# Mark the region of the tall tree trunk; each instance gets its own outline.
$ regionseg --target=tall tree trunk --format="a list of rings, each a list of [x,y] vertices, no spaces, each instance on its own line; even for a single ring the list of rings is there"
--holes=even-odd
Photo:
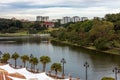
[[[43,64],[43,72],[45,72],[46,64]]]
[[[34,73],[35,71],[35,64],[34,66]]]
[[[55,74],[57,80],[57,70],[55,70],[56,73]]]
[[[24,69],[26,65],[26,62],[24,62]]]
[[[16,69],[16,64],[17,62],[15,58],[15,60],[15,67]]]
[[[32,62],[31,64],[31,72],[32,70]]]

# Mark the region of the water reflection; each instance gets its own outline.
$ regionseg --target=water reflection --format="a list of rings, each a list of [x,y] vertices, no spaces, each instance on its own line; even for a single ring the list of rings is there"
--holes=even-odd
[[[120,63],[120,56],[116,55],[108,54],[96,51],[85,49],[81,47],[71,46],[69,46],[70,53],[71,52],[73,52],[68,54],[70,55],[74,55],[71,57],[75,57],[76,58],[78,62],[77,61],[78,66],[80,66],[79,63],[82,64],[84,63],[82,62],[88,61],[90,63],[90,67],[88,72],[88,76],[90,80],[94,79],[92,80],[94,80],[98,79],[96,80],[100,79],[99,80],[103,77],[106,76],[110,76],[114,77],[114,75],[112,71],[112,70],[115,66],[119,66],[120,65],[119,61]],[[56,42],[52,42],[52,46],[53,45],[57,47],[64,47],[64,48],[68,46],[69,45],[63,44],[61,44]],[[83,67],[81,68],[80,67],[77,69],[80,69],[80,71],[84,73]],[[79,74],[83,76],[80,78],[84,78],[85,80],[84,74]],[[79,54],[74,54],[74,52],[76,52]]]
[[[0,44],[18,44],[16,45],[21,44],[29,44],[27,43],[32,44],[40,44],[42,42],[40,41],[45,42],[49,42],[49,38],[45,37],[41,38],[41,37],[27,36],[23,36],[25,37],[0,37]]]
[[[47,68],[46,71],[49,71],[50,69],[51,64],[55,62],[61,62],[59,61],[63,58],[65,58],[67,63],[65,65],[65,74],[67,75],[71,74],[74,77],[79,77],[84,80],[85,78],[85,72],[84,63],[87,61],[89,64],[90,65],[88,69],[88,80],[99,80],[103,77],[105,76],[109,76],[114,77],[114,73],[112,71],[114,67],[115,66],[120,65],[120,56],[118,56],[107,54],[102,53],[90,50],[85,49],[80,47],[71,46],[62,44],[55,42],[51,42],[50,44],[49,38],[45,38],[35,37],[25,36],[27,37],[0,37],[0,50],[3,52],[8,52],[12,54],[15,52],[19,53],[21,55],[28,54],[28,55],[32,54],[36,57],[38,58],[43,55],[46,55],[51,57],[52,62],[49,64],[48,64],[46,68]],[[38,66],[39,69],[42,70],[42,65],[41,62]],[[19,58],[19,63],[17,64],[22,64],[21,60]],[[14,61],[13,60],[9,61],[13,64],[14,64]],[[29,65],[31,64],[27,63],[28,66],[31,66]],[[120,79],[119,77],[118,79]]]

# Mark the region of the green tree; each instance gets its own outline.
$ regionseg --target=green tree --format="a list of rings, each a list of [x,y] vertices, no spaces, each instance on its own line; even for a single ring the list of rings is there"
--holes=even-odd
[[[62,71],[62,67],[60,63],[53,63],[51,66],[51,70],[54,71],[55,71],[55,75],[57,76],[59,70],[60,73]]]
[[[89,32],[89,39],[93,42],[100,37],[104,37],[109,35],[107,34],[111,32],[112,29],[113,31],[113,24],[111,22],[105,21],[94,21],[94,25],[90,31]]]
[[[34,72],[35,70],[35,66],[37,66],[39,62],[37,58],[36,57],[32,57],[31,59],[30,57],[30,62],[32,66],[33,64]],[[32,67],[31,66],[31,71],[32,71]]]
[[[12,59],[16,60],[15,61],[15,69],[17,65],[16,65],[17,63],[17,59],[20,57],[18,53],[14,52],[16,53],[12,54]]]
[[[50,62],[51,62],[51,60],[49,56],[41,56],[40,59],[40,61],[43,65],[43,72],[45,72],[46,64]]]
[[[21,57],[23,64],[24,62],[24,68],[26,65],[26,61],[29,61],[29,56],[28,55],[25,55],[21,56]]]
[[[4,53],[2,56],[1,62],[6,63],[7,63],[7,62],[10,58],[10,54],[8,53]]]

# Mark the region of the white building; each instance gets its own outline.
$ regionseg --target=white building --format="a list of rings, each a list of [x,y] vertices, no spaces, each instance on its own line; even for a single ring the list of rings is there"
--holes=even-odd
[[[65,24],[71,22],[71,18],[66,16],[67,17],[63,17],[61,21],[61,24]]]
[[[81,21],[84,21],[89,19],[86,17],[81,17]]]
[[[76,22],[80,21],[80,17],[79,16],[76,16],[72,17],[71,21],[72,19],[72,22]]]
[[[36,21],[46,21],[44,22],[49,21],[49,16],[37,16],[36,19]]]

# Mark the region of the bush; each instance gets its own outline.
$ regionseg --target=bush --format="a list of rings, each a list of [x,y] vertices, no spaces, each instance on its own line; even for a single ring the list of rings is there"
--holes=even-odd
[[[100,80],[116,80],[114,78],[110,77],[104,77]]]
[[[94,41],[94,46],[95,44],[96,49],[103,50],[104,50],[108,49],[107,44],[106,46],[107,40],[104,38],[99,38]]]

